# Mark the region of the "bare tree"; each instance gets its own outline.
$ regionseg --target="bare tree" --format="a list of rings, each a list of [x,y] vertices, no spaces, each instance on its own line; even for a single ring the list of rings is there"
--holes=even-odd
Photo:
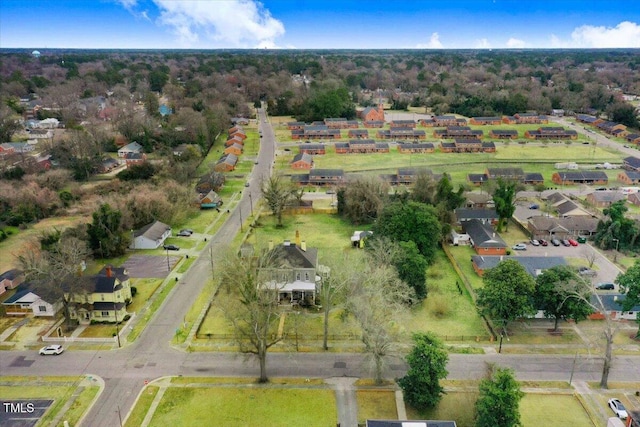
[[[260,369],[259,382],[268,382],[266,359],[269,348],[281,341],[282,337],[277,334],[277,325],[280,314],[278,306],[278,288],[274,285],[271,276],[271,271],[279,266],[279,255],[277,250],[267,251],[262,250],[258,253],[254,253],[243,256],[229,252],[221,260],[218,265],[219,278],[222,282],[222,292],[226,293],[227,298],[221,298],[225,303],[218,305],[233,328],[241,352],[256,355],[259,361]]]
[[[85,282],[81,276],[82,265],[89,257],[90,251],[85,242],[75,237],[64,236],[47,251],[41,250],[35,241],[26,246],[16,257],[21,269],[25,272],[26,279],[39,287],[40,297],[49,298],[52,302],[63,301],[64,313],[68,327],[71,323],[70,312],[70,304],[74,295],[85,292]]]
[[[393,351],[393,345],[399,341],[401,331],[399,327],[402,323],[401,319],[408,311],[406,303],[414,298],[412,289],[399,279],[396,271],[393,267],[386,265],[379,265],[372,256],[366,263],[355,279],[349,282],[346,304],[349,312],[354,316],[361,329],[365,350],[369,355],[376,384],[382,384],[386,359]]]
[[[598,255],[596,251],[592,249],[588,249],[586,248],[582,250],[582,255],[587,262],[588,262],[588,267],[592,269],[598,257]]]

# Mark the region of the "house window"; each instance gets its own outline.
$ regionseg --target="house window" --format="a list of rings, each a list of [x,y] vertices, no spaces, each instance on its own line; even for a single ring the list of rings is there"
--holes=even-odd
[[[101,301],[104,301],[105,299],[104,294],[101,294]]]
[[[300,279],[300,274],[298,271],[296,274],[296,280],[299,281]]]
[[[42,305],[38,307],[39,312],[45,312],[47,311],[47,307],[46,306],[42,306]]]
[[[307,272],[305,272],[305,281],[309,281],[309,273]]]
[[[109,311],[102,311],[101,314],[102,317],[109,317]]]

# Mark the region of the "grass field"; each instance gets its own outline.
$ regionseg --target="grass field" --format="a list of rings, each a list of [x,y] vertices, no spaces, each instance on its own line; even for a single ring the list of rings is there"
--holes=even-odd
[[[131,412],[129,414],[124,425],[126,427],[137,427],[141,425],[159,389],[157,386],[150,385],[144,388]]]
[[[151,421],[150,426],[165,426],[170,425],[174,427],[199,426],[214,424],[227,427],[242,426],[315,426],[322,427],[336,425],[337,415],[334,392],[326,389],[278,388],[266,386],[249,387],[187,388],[169,388],[165,393]]]
[[[358,423],[363,424],[369,419],[385,419],[392,420],[397,419],[397,411],[394,391],[390,390],[356,390],[356,396],[358,407]]]
[[[523,427],[534,427],[538,426],[553,427],[595,427],[576,397],[570,394],[544,394],[526,393],[520,404],[521,420]],[[435,409],[421,412],[407,406],[407,414],[409,419],[432,419],[455,420],[459,427],[474,427],[474,408],[478,395],[475,391],[463,392],[457,392],[448,391]]]

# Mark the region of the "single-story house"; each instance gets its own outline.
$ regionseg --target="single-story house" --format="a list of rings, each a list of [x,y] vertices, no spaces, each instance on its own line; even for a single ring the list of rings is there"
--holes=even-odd
[[[521,264],[531,276],[536,277],[542,273],[543,271],[559,265],[566,265],[566,261],[564,257],[554,256],[485,256],[475,255],[471,257],[471,259],[474,269],[478,275],[482,276],[486,270],[496,267],[501,261],[510,260],[514,260]]]
[[[625,170],[620,172],[617,177],[617,180],[621,182],[629,185],[633,185],[640,184],[640,172],[634,171]]]
[[[6,290],[15,288],[24,281],[24,274],[21,270],[15,269],[10,269],[0,274],[0,294],[3,294]]]
[[[640,158],[630,156],[623,159],[623,163],[622,167],[627,170],[633,171],[640,172]]]
[[[382,104],[380,104],[376,107],[368,107],[361,111],[359,115],[363,122],[373,122],[371,121],[380,122],[384,122],[385,120],[384,109]]]
[[[227,147],[231,146],[235,144],[244,145],[244,139],[242,138],[238,135],[236,135],[229,137],[225,142],[225,147]]]
[[[494,209],[495,205],[491,194],[483,192],[466,192],[463,194],[466,199],[465,208],[474,209]]]
[[[141,164],[145,162],[147,157],[146,158],[146,154],[142,153],[127,153],[124,158],[127,167],[133,165]]]
[[[290,164],[293,169],[311,169],[313,165],[313,158],[310,154],[304,153],[300,153],[295,155]]]
[[[600,294],[599,296],[606,311],[609,315],[611,319],[636,320],[639,312],[640,312],[640,305],[633,306],[630,311],[622,311],[621,305],[625,298],[625,295],[621,294],[617,294],[613,295],[609,294],[605,295]],[[601,312],[597,312],[589,316],[590,319],[595,320],[604,319],[604,314]],[[591,298],[591,302],[594,307],[599,308],[601,305],[597,302],[597,298],[594,294]]]
[[[560,218],[541,216],[532,216],[527,223],[527,228],[531,234],[531,237],[535,239],[548,239],[555,238],[562,239],[581,236],[592,236],[597,230],[598,219],[588,216],[580,216]]]
[[[103,159],[98,167],[98,172],[101,173],[107,173],[118,167],[120,163],[116,159],[109,157],[104,159]]]
[[[500,236],[495,231],[491,226],[477,219],[472,219],[464,222],[462,225],[465,233],[469,235],[471,244],[475,251],[480,255],[505,255],[507,250],[508,246]]]
[[[586,196],[586,201],[595,207],[602,208],[608,208],[614,203],[621,200],[626,200],[627,196],[621,192],[617,191],[594,191]]]
[[[555,206],[558,216],[563,218],[572,217],[579,217],[581,216],[586,217],[590,217],[594,216],[591,213],[584,209],[574,202],[570,200],[568,200]]]
[[[326,148],[325,144],[305,144],[299,146],[299,153],[306,153],[312,155],[322,155],[326,154]]]
[[[55,301],[47,295],[50,293],[44,288],[25,282],[18,285],[16,293],[3,302],[2,305],[4,306],[6,315],[11,316],[24,316],[32,314],[37,317],[53,317],[62,307],[62,300]]]
[[[161,246],[164,242],[172,233],[171,227],[159,221],[155,221],[133,232],[134,238],[130,246],[131,249],[155,249]]]
[[[495,209],[464,208],[457,208],[454,212],[456,219],[457,224],[462,224],[467,221],[474,220],[478,220],[482,222],[482,223],[495,225],[498,221],[499,217]]]
[[[501,117],[473,117],[469,120],[469,124],[474,125],[499,125],[503,122],[502,121]]]
[[[226,172],[234,170],[238,160],[238,156],[231,154],[225,154],[218,160],[214,166],[214,170],[217,172]]]
[[[223,203],[221,197],[214,191],[212,190],[207,193],[202,195],[199,200],[199,205],[201,209],[211,209],[219,207]]]
[[[233,143],[233,144],[225,148],[224,153],[225,154],[232,154],[238,156],[242,155],[243,149],[243,145],[238,143]]]
[[[608,185],[608,177],[606,173],[601,171],[564,171],[562,172],[554,172],[552,176],[552,180],[555,184],[560,185],[588,184],[591,185]]]
[[[518,134],[517,130],[505,129],[491,129],[489,132],[489,136],[490,138],[501,139],[514,139],[518,138]]]
[[[424,143],[399,143],[397,146],[399,152],[407,154],[424,153],[432,153],[435,151],[435,147],[433,143],[428,142]]]
[[[127,154],[132,153],[142,153],[143,151],[143,147],[138,143],[134,141],[124,146],[118,150],[118,157],[122,158],[126,157]]]

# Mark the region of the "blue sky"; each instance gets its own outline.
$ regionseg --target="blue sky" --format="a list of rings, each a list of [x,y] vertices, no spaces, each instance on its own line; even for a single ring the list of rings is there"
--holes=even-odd
[[[396,1],[308,0],[286,1],[274,0],[120,0],[3,0],[0,4],[0,48],[213,48],[286,48],[309,49],[334,48],[429,48],[577,48],[640,47],[640,6],[637,0],[535,0],[531,1],[479,0]]]

